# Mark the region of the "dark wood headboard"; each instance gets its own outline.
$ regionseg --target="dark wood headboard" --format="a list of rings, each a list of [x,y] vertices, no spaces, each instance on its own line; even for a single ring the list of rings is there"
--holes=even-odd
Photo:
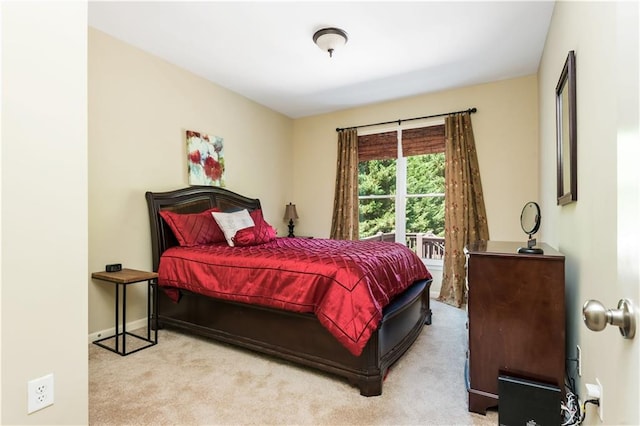
[[[253,210],[261,208],[260,200],[246,197],[221,187],[205,186],[193,186],[166,192],[146,192],[145,195],[148,205],[151,234],[153,270],[157,272],[161,254],[167,249],[178,244],[171,230],[158,213],[162,210],[168,210],[183,214],[188,213],[197,213],[215,207],[223,211],[231,211],[241,209]]]

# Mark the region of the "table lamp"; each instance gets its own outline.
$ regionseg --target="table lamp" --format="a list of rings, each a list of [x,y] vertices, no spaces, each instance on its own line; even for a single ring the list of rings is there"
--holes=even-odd
[[[298,219],[298,215],[297,212],[296,207],[294,204],[290,203],[286,206],[285,210],[284,219],[289,221],[288,225],[289,229],[289,232],[288,237],[294,237],[294,220]]]

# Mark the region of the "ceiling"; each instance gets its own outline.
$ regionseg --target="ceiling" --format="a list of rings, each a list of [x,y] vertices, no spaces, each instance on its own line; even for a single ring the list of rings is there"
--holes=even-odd
[[[292,118],[296,118],[405,97],[533,74],[537,72],[554,6],[552,1],[471,2],[449,1],[376,2],[354,1],[328,2],[297,1],[279,2],[264,1],[166,2],[100,2],[90,1],[89,6],[89,25]],[[313,43],[313,32],[325,27],[338,27],[348,32],[348,42],[330,57]]]

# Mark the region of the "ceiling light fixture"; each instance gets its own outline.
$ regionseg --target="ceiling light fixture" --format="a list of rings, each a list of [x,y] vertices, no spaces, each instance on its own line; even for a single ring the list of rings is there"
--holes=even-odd
[[[324,28],[317,31],[313,36],[313,40],[316,45],[321,49],[328,52],[331,58],[335,49],[342,46],[346,43],[348,39],[347,34],[344,30],[337,28],[329,27],[331,28]]]

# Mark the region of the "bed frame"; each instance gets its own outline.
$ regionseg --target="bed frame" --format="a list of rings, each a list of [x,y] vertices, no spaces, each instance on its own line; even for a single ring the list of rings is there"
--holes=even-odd
[[[377,331],[371,337],[360,356],[356,357],[345,348],[324,328],[313,314],[304,314],[211,298],[183,290],[179,303],[172,302],[161,290],[157,295],[157,306],[154,317],[159,327],[174,328],[204,336],[344,377],[359,389],[362,396],[374,396],[382,394],[382,383],[388,368],[404,354],[417,338],[424,324],[431,324],[429,290],[432,280],[423,280],[414,283],[383,310],[383,318]],[[161,254],[167,249],[178,244],[172,232],[159,215],[160,210],[169,210],[181,213],[195,213],[214,207],[226,211],[244,208],[251,210],[261,207],[259,200],[245,197],[220,187],[195,186],[168,192],[149,192],[145,194],[148,205],[151,231],[153,270],[157,272]]]

